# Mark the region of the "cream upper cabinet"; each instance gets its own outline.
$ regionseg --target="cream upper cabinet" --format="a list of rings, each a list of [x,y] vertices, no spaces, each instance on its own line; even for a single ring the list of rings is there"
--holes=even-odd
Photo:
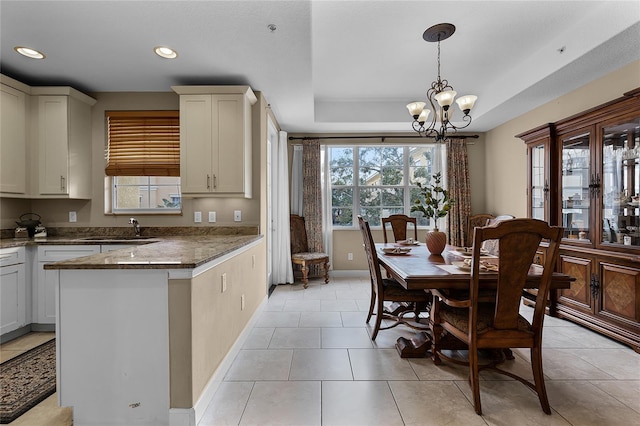
[[[5,84],[13,81],[3,76],[0,86],[0,194],[12,196],[26,193],[27,186],[26,182],[27,134],[26,128],[27,122],[27,106],[28,92],[16,89],[24,85],[18,82],[14,85]],[[28,90],[28,86],[23,86]]]
[[[173,90],[180,95],[181,188],[184,196],[199,196],[252,197],[252,156],[251,107],[257,100],[255,95],[248,86],[173,86]]]
[[[38,155],[37,180],[37,189],[33,194],[44,198],[64,198],[91,199],[91,106],[97,101],[69,87],[33,87],[32,92],[35,109],[36,121]]]

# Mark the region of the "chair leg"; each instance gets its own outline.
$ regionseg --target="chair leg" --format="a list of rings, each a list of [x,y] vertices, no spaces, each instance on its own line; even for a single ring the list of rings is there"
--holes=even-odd
[[[309,266],[305,264],[303,264],[301,268],[302,272],[302,276],[303,286],[305,289],[308,287],[308,280]]]
[[[376,294],[372,287],[371,292],[371,298],[368,316],[367,315],[366,323],[368,324],[373,314],[374,308],[375,308],[376,298]]]
[[[479,382],[478,359],[478,353],[476,349],[469,348],[468,354],[469,362],[469,378],[471,390],[473,395],[474,405],[475,410],[478,415],[482,415],[480,395]]]
[[[546,391],[543,371],[542,354],[540,344],[535,347],[531,348],[531,358],[534,382],[541,406],[543,410],[546,414],[551,414],[551,411]]]
[[[435,365],[440,365],[442,362],[439,356],[440,344],[440,340],[443,330],[441,326],[439,325],[440,321],[439,312],[439,299],[435,296],[433,296],[431,310],[429,316],[429,323],[431,331],[432,344],[431,348],[432,356],[432,360]]]
[[[384,308],[383,302],[381,298],[378,298],[377,305],[376,319],[374,327],[372,334],[371,340],[375,341],[375,340],[380,329],[381,324],[383,316]]]

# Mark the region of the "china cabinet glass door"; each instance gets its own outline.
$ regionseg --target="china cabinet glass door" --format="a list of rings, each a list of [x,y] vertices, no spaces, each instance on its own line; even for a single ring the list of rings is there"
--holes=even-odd
[[[640,212],[640,117],[622,123],[602,127],[601,132],[603,142],[602,149],[602,209],[603,231],[602,242],[629,246],[640,246],[639,220]]]
[[[546,155],[545,144],[541,144],[531,147],[530,151],[531,159],[531,204],[529,217],[542,220],[546,220],[545,213],[545,205],[548,201],[549,189],[545,167]]]
[[[564,237],[573,240],[591,241],[593,237],[590,227],[590,211],[595,181],[598,177],[591,171],[591,132],[587,131],[563,138],[561,148],[561,199],[562,225],[564,229]]]

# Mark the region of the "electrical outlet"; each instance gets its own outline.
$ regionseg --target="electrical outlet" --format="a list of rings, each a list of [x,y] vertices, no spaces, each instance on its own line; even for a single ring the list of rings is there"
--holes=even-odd
[[[214,211],[209,211],[208,214],[208,222],[213,223],[217,222],[216,221],[216,212]]]
[[[239,222],[241,221],[241,215],[242,217],[241,210],[235,210],[234,213],[234,221]]]
[[[245,295],[243,295],[245,294],[241,295],[241,310],[244,310],[245,308]]]
[[[201,223],[202,221],[202,213],[200,211],[196,211],[195,213],[194,211],[194,222],[197,223]]]
[[[353,253],[349,252],[347,255],[347,259],[350,261],[354,260],[353,259]]]
[[[69,211],[69,221],[70,223],[74,223],[77,222],[77,213],[74,211]]]
[[[252,255],[252,268],[255,268],[256,260],[255,255]]]
[[[226,273],[223,273],[221,277],[221,290],[223,294],[226,291],[227,287],[227,278]]]

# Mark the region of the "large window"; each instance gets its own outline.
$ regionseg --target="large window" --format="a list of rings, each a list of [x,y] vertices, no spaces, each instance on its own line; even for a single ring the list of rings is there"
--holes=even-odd
[[[438,146],[433,143],[417,146],[328,146],[328,155],[331,190],[331,206],[332,222],[334,227],[352,227],[356,221],[357,215],[361,215],[373,226],[381,226],[381,217],[399,213],[419,217],[419,226],[432,226],[427,219],[421,217],[421,213],[410,213],[410,207],[419,195],[416,180],[426,181],[436,171],[436,157],[439,161],[441,156],[437,154]]]
[[[111,212],[127,214],[132,213],[175,213],[181,211],[180,174],[179,111],[117,111],[107,113],[107,165],[105,171],[106,175],[111,177]]]

